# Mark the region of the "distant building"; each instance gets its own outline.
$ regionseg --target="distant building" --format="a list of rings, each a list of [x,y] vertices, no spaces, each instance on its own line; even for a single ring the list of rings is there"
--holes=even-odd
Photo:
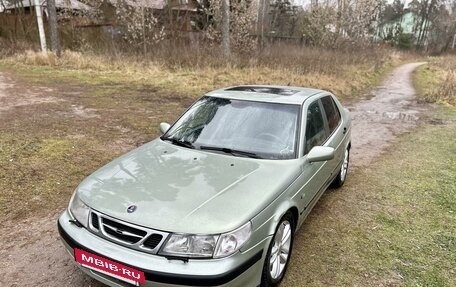
[[[35,4],[35,0],[25,0],[11,3],[6,2],[3,8],[0,5],[0,12],[10,13],[14,14],[19,12],[19,10],[23,11],[26,13],[30,13],[34,8]],[[56,8],[59,11],[87,12],[91,10],[91,7],[79,1],[75,0],[55,0]],[[40,0],[40,3],[43,8],[45,13],[47,14],[47,0]]]
[[[414,13],[410,11],[406,11],[402,16],[395,19],[387,22],[379,26],[377,37],[381,40],[391,40],[399,34],[404,34],[409,35],[415,39],[419,38],[419,33],[420,29],[416,26],[419,21],[419,16]],[[423,23],[423,25],[427,25],[427,23]]]
[[[164,0],[124,0],[125,4],[126,4],[133,7],[140,7],[158,10],[164,9],[168,1]],[[107,1],[115,5],[118,1],[119,0],[109,0]]]
[[[195,30],[195,23],[194,19],[198,18],[198,6],[199,4],[197,0],[124,0],[124,3],[129,6],[137,8],[144,8],[148,13],[152,13],[164,23],[173,23],[173,27],[169,27],[175,30],[189,32]],[[105,18],[105,23],[109,23],[111,25],[115,25],[116,17],[115,7],[119,0],[103,0],[100,9],[104,12]]]

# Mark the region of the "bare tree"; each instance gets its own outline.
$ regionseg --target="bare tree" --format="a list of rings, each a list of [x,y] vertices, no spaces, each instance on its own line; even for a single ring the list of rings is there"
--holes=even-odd
[[[222,45],[223,51],[225,56],[229,56],[231,51],[230,50],[230,0],[222,0],[221,10],[222,17],[221,21],[222,26],[221,30],[222,38]]]
[[[428,43],[428,32],[431,27],[431,23],[437,11],[437,8],[442,4],[442,0],[413,0],[410,4],[411,10],[417,15],[417,19],[415,25],[415,30],[418,34],[416,44],[418,48],[424,48]]]
[[[57,57],[61,57],[61,53],[58,30],[57,15],[56,9],[55,0],[47,0],[47,5],[49,20],[50,31],[51,45],[51,49],[56,53]]]
[[[115,2],[116,14],[116,19],[122,28],[123,30],[123,38],[129,42],[127,43],[142,49],[143,54],[145,55],[149,52],[149,48],[152,44],[156,44],[164,40],[166,35],[164,27],[159,21],[159,20],[154,14],[152,9],[145,7],[143,2],[135,0],[127,1],[120,1]]]
[[[268,28],[269,16],[268,18],[270,5],[270,0],[260,0],[259,4],[258,15],[258,19],[257,34],[259,41],[260,47],[263,47],[265,39],[264,36]]]
[[[5,2],[8,2],[5,0],[0,0],[0,8],[1,6],[4,10],[6,7]]]
[[[452,46],[452,50],[455,50],[456,46],[456,0],[450,0],[452,1],[451,6],[451,11],[452,19],[454,20],[452,24],[451,34],[453,37]]]
[[[223,0],[209,0],[206,8],[202,10],[209,20],[203,34],[205,38],[211,45],[215,44],[220,45],[225,55],[229,55],[234,50],[241,52],[249,52],[257,48],[258,42],[253,36],[258,27],[258,2],[252,1],[243,1],[237,0],[233,1]],[[225,7],[226,3],[230,6]]]
[[[441,3],[437,3],[436,7],[433,8],[432,13],[428,17],[425,33],[426,33],[426,43],[425,48],[433,51],[434,52],[443,52],[453,47],[453,43],[455,38],[454,36],[456,33],[456,1],[442,1]]]

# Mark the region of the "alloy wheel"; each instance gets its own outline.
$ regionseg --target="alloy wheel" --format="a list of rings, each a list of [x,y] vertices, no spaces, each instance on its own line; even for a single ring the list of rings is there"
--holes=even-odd
[[[342,182],[345,181],[346,176],[347,174],[349,162],[349,151],[347,148],[345,151],[344,158],[340,173],[340,178]]]
[[[274,238],[274,244],[272,248],[269,260],[269,270],[271,278],[275,280],[279,279],[282,275],[288,262],[291,244],[292,231],[292,227],[290,222],[284,219],[281,223]]]

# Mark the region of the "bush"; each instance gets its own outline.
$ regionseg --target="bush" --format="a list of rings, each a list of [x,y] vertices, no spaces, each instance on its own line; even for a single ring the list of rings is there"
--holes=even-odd
[[[412,34],[405,33],[401,33],[397,35],[395,40],[396,44],[396,46],[400,48],[401,49],[407,50],[411,49],[414,45],[414,35]]]

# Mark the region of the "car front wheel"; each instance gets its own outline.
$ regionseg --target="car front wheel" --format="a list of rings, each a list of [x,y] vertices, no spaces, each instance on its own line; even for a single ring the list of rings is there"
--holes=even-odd
[[[345,150],[343,162],[339,172],[337,176],[334,180],[333,182],[333,186],[337,188],[341,187],[345,182],[347,176],[349,165],[350,154],[350,150],[348,146],[346,150]]]
[[[276,229],[275,233],[267,253],[263,269],[261,287],[268,287],[277,286],[282,281],[289,263],[293,244],[294,222],[292,214],[288,211],[282,218]]]

